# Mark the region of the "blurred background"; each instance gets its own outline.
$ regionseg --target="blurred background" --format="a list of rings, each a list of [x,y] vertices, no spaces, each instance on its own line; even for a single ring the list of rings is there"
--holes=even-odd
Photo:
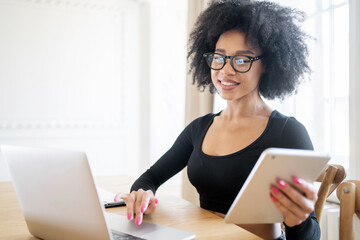
[[[79,150],[87,152],[94,175],[113,175],[124,174],[137,177],[161,156],[173,143],[186,124],[195,118],[209,112],[218,112],[226,106],[220,97],[198,92],[190,83],[192,78],[187,73],[187,40],[195,19],[207,4],[205,0],[0,0],[0,144],[9,144]],[[359,7],[352,8],[356,0],[276,0],[279,4],[300,9],[308,14],[302,28],[314,38],[309,40],[309,62],[313,71],[308,81],[300,87],[296,95],[282,101],[268,101],[271,107],[287,115],[294,116],[306,126],[316,150],[331,153],[333,163],[342,164],[349,172],[349,179],[360,179],[360,128],[357,124],[360,120],[359,74],[359,28],[356,19],[360,19]],[[0,180],[10,180],[10,175],[5,162],[0,154]],[[180,190],[183,177],[179,174],[166,184]]]
[[[145,1],[123,0],[96,1],[86,0],[58,1],[48,0],[0,1],[0,143],[50,147],[81,150],[87,152],[95,175],[125,174],[136,176],[143,171],[167,149],[184,126],[184,108],[186,64],[186,28],[187,6],[186,1]],[[4,161],[0,158],[0,179],[9,179],[9,174]]]

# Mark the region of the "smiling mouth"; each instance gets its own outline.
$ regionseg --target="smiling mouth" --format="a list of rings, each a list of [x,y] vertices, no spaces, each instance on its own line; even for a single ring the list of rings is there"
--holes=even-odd
[[[226,86],[232,86],[239,85],[239,83],[230,82],[220,81],[220,83]]]
[[[219,80],[220,83],[225,86],[236,86],[241,84],[233,81],[223,81]]]

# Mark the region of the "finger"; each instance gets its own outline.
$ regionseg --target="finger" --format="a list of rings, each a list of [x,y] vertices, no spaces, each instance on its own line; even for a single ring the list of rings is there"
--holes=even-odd
[[[274,201],[274,197],[277,201],[277,202],[281,203],[281,205],[287,209],[287,212],[291,213],[300,219],[305,220],[311,212],[312,211],[308,212],[303,209],[293,201],[290,199],[276,187],[273,187],[271,190],[272,198]]]
[[[156,209],[158,204],[158,199],[156,198],[152,198],[150,201],[150,202],[147,209],[146,209],[144,213],[146,214],[150,214],[154,212],[155,212]]]
[[[145,192],[144,193],[142,197],[140,208],[140,212],[142,213],[146,212],[145,211],[148,207],[150,203],[151,195],[149,192],[151,190],[149,190]]]
[[[312,183],[309,182],[302,179],[298,178],[295,176],[291,178],[297,188],[302,191],[303,191],[306,197],[315,201],[317,200],[317,192],[316,192],[314,187]]]
[[[284,223],[288,226],[290,227],[301,224],[303,220],[302,220],[299,218],[294,214],[273,196],[270,197],[275,205],[283,215],[284,217]]]
[[[279,180],[277,183],[281,192],[283,192],[291,201],[295,203],[306,213],[311,213],[314,209],[314,204],[313,200],[310,200],[305,197],[299,190],[293,187],[289,184],[282,180]]]
[[[124,200],[125,204],[128,198],[129,194],[125,193],[119,193],[117,194],[116,194],[114,198],[114,202],[116,202],[120,200],[120,199]]]
[[[134,211],[135,213],[135,224],[139,226],[142,222],[143,217],[143,213],[141,212],[143,199],[143,196],[146,195],[144,191],[145,190],[139,189],[136,193],[136,200],[134,205],[135,207]]]
[[[126,203],[127,209],[127,216],[129,220],[132,220],[133,219],[134,207],[135,202],[136,198],[136,192],[134,191],[132,192],[128,195]]]

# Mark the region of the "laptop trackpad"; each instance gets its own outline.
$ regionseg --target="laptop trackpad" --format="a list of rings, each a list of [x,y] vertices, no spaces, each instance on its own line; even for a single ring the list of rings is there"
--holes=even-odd
[[[106,216],[111,229],[115,231],[131,234],[136,236],[140,236],[140,237],[144,235],[155,231],[159,231],[161,229],[165,227],[163,226],[144,222],[139,226],[138,226],[133,222],[135,221],[130,221],[124,216],[116,214],[108,213],[106,213]]]
[[[105,213],[108,220],[111,230],[115,232],[126,233],[134,236],[141,237],[147,239],[162,240],[162,239],[166,240],[171,239],[191,239],[195,238],[195,234],[189,232],[176,229],[160,225],[143,222],[139,227],[133,221],[129,221],[125,216],[109,213]]]

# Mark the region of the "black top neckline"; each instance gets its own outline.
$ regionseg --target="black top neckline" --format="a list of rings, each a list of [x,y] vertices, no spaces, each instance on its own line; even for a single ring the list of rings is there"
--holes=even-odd
[[[273,118],[274,118],[277,113],[277,110],[273,110],[269,118],[265,129],[260,136],[247,146],[233,153],[225,155],[221,155],[217,156],[206,154],[207,153],[203,152],[202,147],[205,136],[213,122],[215,117],[220,115],[222,111],[219,112],[211,116],[212,118],[209,122],[208,127],[207,125],[206,129],[201,137],[200,145],[199,148],[200,148],[199,151],[201,155],[210,158],[229,158],[242,153],[250,148],[255,144],[260,141],[265,136],[269,129]]]

